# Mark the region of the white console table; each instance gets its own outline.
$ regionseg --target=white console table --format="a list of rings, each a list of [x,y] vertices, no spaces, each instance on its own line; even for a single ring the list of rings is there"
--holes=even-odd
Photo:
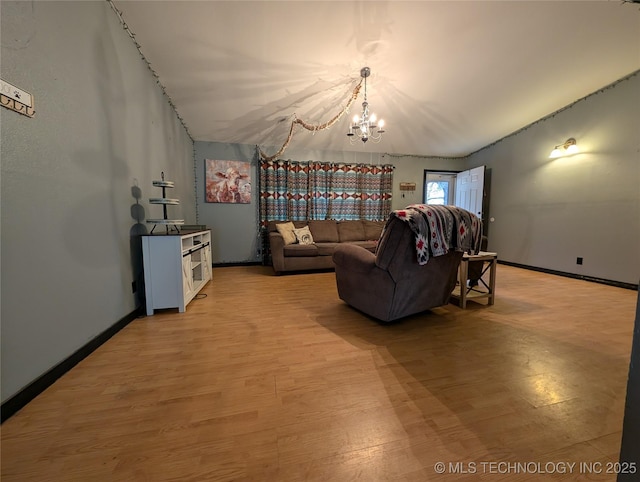
[[[155,309],[170,308],[178,308],[179,312],[184,312],[188,304],[212,277],[211,246],[211,230],[201,230],[203,231],[144,235],[142,239],[146,304],[146,315],[153,315]]]

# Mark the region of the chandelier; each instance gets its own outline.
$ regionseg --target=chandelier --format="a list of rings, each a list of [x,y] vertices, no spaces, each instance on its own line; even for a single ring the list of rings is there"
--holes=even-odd
[[[369,112],[369,105],[367,101],[367,79],[370,75],[370,67],[363,67],[360,72],[361,76],[364,80],[364,101],[362,104],[362,114],[354,116],[347,135],[350,139],[351,144],[354,144],[355,139],[358,138],[365,144],[371,138],[375,143],[380,142],[384,129],[384,120],[380,119],[376,124],[377,119],[375,114]]]

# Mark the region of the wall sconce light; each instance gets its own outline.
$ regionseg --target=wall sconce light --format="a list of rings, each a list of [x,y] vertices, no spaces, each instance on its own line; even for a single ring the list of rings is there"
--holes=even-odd
[[[572,155],[578,153],[579,149],[574,138],[570,138],[562,144],[558,145],[557,144],[554,148],[550,153],[549,158],[556,158],[567,155]]]

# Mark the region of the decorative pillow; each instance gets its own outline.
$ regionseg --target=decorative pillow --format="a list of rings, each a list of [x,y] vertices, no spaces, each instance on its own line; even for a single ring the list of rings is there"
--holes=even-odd
[[[304,228],[294,229],[295,236],[299,244],[306,245],[315,244],[308,225],[303,227]]]
[[[287,245],[296,243],[297,240],[294,232],[295,226],[291,221],[286,223],[282,223],[276,224],[276,228],[279,234],[281,234],[284,240],[284,244]]]

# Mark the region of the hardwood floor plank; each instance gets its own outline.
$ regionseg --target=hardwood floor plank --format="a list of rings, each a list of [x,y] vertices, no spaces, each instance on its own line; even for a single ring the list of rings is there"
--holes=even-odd
[[[499,265],[494,306],[469,300],[466,311],[452,304],[387,325],[376,322],[338,300],[333,272],[273,276],[271,268],[258,266],[215,268],[213,279],[181,315],[177,310],[158,310],[155,316],[136,319],[2,425],[2,480],[216,481],[379,480],[454,480],[521,481],[616,480],[613,474],[512,472],[500,473],[483,470],[482,462],[616,462],[619,452],[636,297],[633,291]],[[473,463],[477,469],[473,475],[459,472]],[[436,462],[445,462],[445,472],[436,471]]]

